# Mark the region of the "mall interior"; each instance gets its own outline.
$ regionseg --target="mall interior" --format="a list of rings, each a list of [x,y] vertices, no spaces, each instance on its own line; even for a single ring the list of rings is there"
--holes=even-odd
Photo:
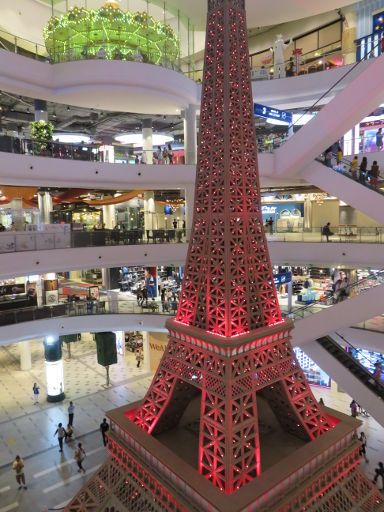
[[[165,321],[177,313],[192,225],[200,122],[207,0],[1,0],[0,9],[0,390],[0,512],[61,510],[108,457],[99,428],[106,411],[143,399],[169,341]],[[358,403],[358,418],[368,441],[360,469],[372,480],[379,462],[384,461],[384,374],[384,311],[384,198],[384,87],[384,0],[311,0],[260,1],[246,0],[251,75],[261,188],[261,212],[271,258],[279,303],[284,317],[294,320],[293,349],[317,399],[350,416],[352,399]],[[56,430],[60,422],[67,428],[69,401],[75,405],[73,437],[59,454]],[[27,489],[19,489],[11,466],[17,454],[24,460]],[[79,441],[87,453],[84,465],[87,474],[78,473],[73,454]],[[106,339],[113,345],[107,358],[101,349]],[[384,489],[384,473],[376,482],[378,489]]]

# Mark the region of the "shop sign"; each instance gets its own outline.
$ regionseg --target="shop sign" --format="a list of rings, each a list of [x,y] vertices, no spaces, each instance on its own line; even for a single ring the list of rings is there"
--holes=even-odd
[[[261,208],[262,217],[264,221],[271,216],[277,219],[287,219],[300,217],[304,216],[304,203],[296,203],[278,202],[275,204],[263,204]]]
[[[263,205],[261,209],[262,213],[262,215],[275,215],[277,208],[278,207],[274,206]]]
[[[274,282],[276,287],[285,284],[287,284],[292,281],[292,273],[290,272],[284,272],[286,273],[274,274]]]
[[[274,119],[288,124],[292,124],[292,113],[274,108],[267,106],[255,103],[254,106],[254,116],[259,117],[270,119]]]
[[[18,284],[16,285],[6,285],[0,286],[0,296],[21,294],[25,293],[25,284]]]

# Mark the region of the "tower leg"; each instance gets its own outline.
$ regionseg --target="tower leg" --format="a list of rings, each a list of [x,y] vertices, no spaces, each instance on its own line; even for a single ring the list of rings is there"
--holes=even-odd
[[[230,494],[261,474],[259,435],[256,396],[254,392],[234,399],[227,395],[220,397],[204,389],[202,395],[199,446],[199,472],[209,480],[221,490]]]

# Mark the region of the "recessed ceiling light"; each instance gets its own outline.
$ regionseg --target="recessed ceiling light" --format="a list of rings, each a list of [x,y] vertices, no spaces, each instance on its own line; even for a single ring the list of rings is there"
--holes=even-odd
[[[79,133],[53,133],[53,139],[54,141],[58,140],[59,142],[66,143],[83,143],[88,144],[91,140],[91,138],[87,135]]]

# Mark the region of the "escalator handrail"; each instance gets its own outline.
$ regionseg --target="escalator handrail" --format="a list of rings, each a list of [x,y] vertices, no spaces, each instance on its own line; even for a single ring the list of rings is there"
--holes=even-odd
[[[357,360],[351,353],[347,352],[330,336],[325,336],[317,339],[317,340],[321,345],[321,340],[325,338],[331,341],[333,345],[340,349],[341,352],[352,360],[354,364],[364,371],[370,378],[374,380],[374,383],[368,382],[369,383],[362,383],[374,391],[380,391],[380,397],[384,399],[384,384],[375,380],[373,376],[368,369]],[[350,347],[355,349],[355,350],[359,351],[342,336],[338,333],[335,333],[347,343]],[[343,364],[342,361],[339,360],[340,364]],[[323,349],[327,350],[324,346]],[[361,355],[366,359],[365,356]],[[356,375],[357,379],[359,377]]]
[[[365,356],[361,353],[361,349],[359,349],[353,345],[347,340],[346,340],[344,336],[339,333],[335,331],[335,334],[343,340],[351,349],[356,350],[359,354],[360,352],[361,357],[371,364],[371,361]],[[369,370],[362,365],[360,365],[364,368],[368,371]],[[336,341],[335,341],[336,343],[338,342]],[[355,359],[353,356],[352,357]]]
[[[349,174],[349,170],[351,163],[351,161],[344,158],[344,157],[340,160],[342,164],[348,167],[347,172],[339,172],[340,175],[341,174],[349,179],[353,180],[354,182],[359,183],[364,186],[371,190],[372,190],[380,194],[380,195],[384,195],[384,191],[382,190],[378,187],[377,188],[373,187],[368,183],[367,182],[363,183],[361,182],[357,179],[353,178],[353,176]],[[336,170],[332,167],[326,165],[325,160],[326,159],[321,158],[321,155],[315,159],[318,162],[327,167],[331,169],[335,172],[339,171]],[[332,157],[337,158],[336,154],[332,152]],[[379,172],[378,179],[381,177]],[[369,173],[369,169],[367,169],[367,173]],[[358,168],[357,171],[359,170]]]
[[[351,73],[355,70],[360,63],[369,60],[369,55],[373,53],[375,49],[381,46],[381,41],[378,41],[376,45],[373,46],[370,53],[362,59],[353,64],[353,66],[351,67],[325,92],[309,107],[307,107],[299,118],[288,126],[288,129],[294,127],[302,117],[303,117],[309,112],[313,110],[319,103],[322,99],[329,95],[329,93]]]
[[[285,316],[289,318],[295,318],[298,312],[309,310],[318,304],[323,305],[325,301],[320,299],[316,301],[315,301],[310,304],[301,307],[296,309],[290,313],[287,313]],[[372,273],[368,275],[368,276],[349,285],[350,290],[354,289],[366,281],[367,281],[373,278],[376,278],[379,274],[384,273],[384,268],[382,268],[376,273]]]

